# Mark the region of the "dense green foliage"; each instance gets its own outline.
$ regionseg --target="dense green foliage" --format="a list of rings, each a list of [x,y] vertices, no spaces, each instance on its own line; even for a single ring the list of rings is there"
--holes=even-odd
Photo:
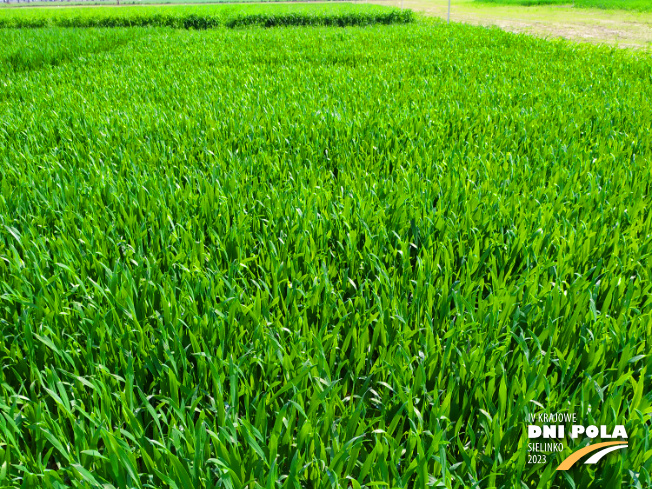
[[[326,1],[342,1],[340,0],[120,0],[119,5],[122,6],[143,5],[196,4],[211,4],[230,3],[228,4],[256,3],[299,2],[304,3],[308,1],[322,2]],[[10,3],[0,3],[0,8],[26,8],[46,6],[52,7],[57,6],[118,6],[117,0],[10,0]]]
[[[527,6],[540,5],[572,5],[579,8],[619,9],[625,10],[646,11],[652,11],[652,0],[475,0],[485,3],[492,3],[512,5],[523,5]]]
[[[0,52],[0,72],[4,75],[15,72],[35,70],[47,65],[55,66],[78,59],[82,60],[86,57],[95,53],[108,52],[142,37],[144,31],[140,29],[121,28],[117,29],[92,30],[88,29],[69,29],[64,36],[61,30],[55,29],[36,29],[29,31],[24,31],[17,29],[4,30],[0,35],[3,43],[3,48]]]
[[[9,9],[26,7],[26,8],[46,6],[50,7],[57,6],[105,6],[109,5],[113,6],[117,6],[116,0],[16,0],[10,0],[10,3],[0,3],[0,9],[5,8]],[[211,4],[228,3],[232,4],[251,3],[301,2],[312,1],[312,0],[120,0],[119,5],[123,6],[140,5],[149,5],[154,4],[158,5],[175,4]],[[314,0],[319,2],[330,1],[341,1],[339,0]]]
[[[650,487],[651,364],[647,339],[652,336],[652,62],[638,55],[516,36],[495,29],[423,23],[343,29],[311,28],[188,31],[163,28],[1,31],[0,149],[0,483],[8,487],[224,488],[384,487]],[[627,425],[629,450],[564,474],[553,469],[578,442],[545,466],[527,465],[526,414],[543,411],[577,413],[581,422]]]
[[[0,27],[10,28],[61,27],[85,28],[90,27],[143,27],[147,26],[202,29],[221,27],[240,27],[250,25],[270,27],[277,26],[351,26],[381,24],[408,23],[414,20],[413,11],[373,5],[333,3],[331,4],[295,4],[271,5],[213,5],[191,6],[135,7],[108,7],[53,9],[7,9],[0,12]]]

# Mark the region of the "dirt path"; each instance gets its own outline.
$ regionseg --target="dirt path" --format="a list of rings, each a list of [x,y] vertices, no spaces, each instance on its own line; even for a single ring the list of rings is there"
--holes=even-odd
[[[572,40],[613,45],[630,48],[649,49],[652,53],[652,12],[642,13],[616,10],[578,9],[567,6],[534,6],[530,7],[491,5],[467,0],[452,0],[451,21],[482,25],[494,25],[509,31],[526,33],[543,37],[561,37]],[[445,19],[447,14],[447,0],[373,0],[374,3],[401,6]]]

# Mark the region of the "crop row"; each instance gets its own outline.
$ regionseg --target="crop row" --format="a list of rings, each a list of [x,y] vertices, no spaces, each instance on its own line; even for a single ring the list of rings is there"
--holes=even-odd
[[[371,5],[343,4],[322,4],[318,5],[265,5],[218,6],[166,7],[102,7],[90,9],[64,9],[58,10],[28,9],[0,10],[0,28],[20,28],[69,27],[81,28],[96,27],[167,27],[191,29],[208,29],[222,26],[226,27],[261,26],[265,27],[286,26],[360,26],[376,24],[410,23],[414,21],[414,13],[409,10]]]

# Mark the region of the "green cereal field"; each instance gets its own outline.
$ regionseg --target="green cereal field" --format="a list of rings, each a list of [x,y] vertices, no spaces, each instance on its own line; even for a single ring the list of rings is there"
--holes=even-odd
[[[652,58],[644,53],[532,38],[492,29],[433,21],[406,10],[360,4],[3,9],[0,18],[0,488],[159,489],[442,488],[651,488],[652,480]],[[549,453],[546,464],[529,461],[528,416],[572,412],[583,425],[625,426],[628,446],[593,465],[579,464],[567,471],[554,470],[572,452],[597,439],[566,439],[562,453]]]

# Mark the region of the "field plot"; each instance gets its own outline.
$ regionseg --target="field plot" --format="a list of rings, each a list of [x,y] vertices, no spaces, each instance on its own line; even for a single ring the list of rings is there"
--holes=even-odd
[[[650,487],[651,364],[648,338],[652,336],[652,60],[634,53],[546,41],[493,29],[419,21],[411,24],[334,27],[175,29],[171,27],[0,29],[0,371],[0,483],[7,487],[201,488],[520,487]],[[575,444],[548,465],[527,465],[526,414],[542,412],[576,412],[585,424],[626,424],[630,448],[597,464],[562,473],[554,468]]]
[[[527,6],[540,5],[562,5],[566,6],[571,5],[578,8],[620,9],[624,10],[647,11],[652,11],[652,0],[474,0],[479,2],[512,5],[523,5]]]
[[[156,7],[150,6],[71,8],[40,9],[36,8],[6,9],[0,16],[0,28],[73,27],[77,28],[96,27],[165,27],[203,29],[221,27],[262,26],[266,27],[298,25],[303,26],[327,25],[339,27],[357,25],[408,23],[414,20],[413,11],[383,6],[338,3],[328,4],[239,5],[169,6]]]
[[[231,4],[288,3],[292,2],[301,3],[305,3],[306,0],[122,0],[119,1],[115,0],[10,0],[5,3],[0,3],[0,8],[6,8],[11,9],[19,7],[58,7],[62,6],[66,7],[97,6],[122,6],[145,5],[149,6],[178,4],[189,5],[196,4],[200,5],[213,4]],[[339,2],[342,0],[307,0],[316,4],[326,2]]]
[[[120,0],[119,4],[116,0],[36,0],[32,1],[20,0],[10,0],[6,3],[0,3],[0,8],[12,9],[16,8],[49,7],[76,7],[99,6],[133,6],[144,5],[148,6],[169,5],[187,5],[234,4],[258,4],[262,3],[266,4],[283,3],[306,3],[305,0]],[[326,2],[339,2],[342,0],[306,0],[315,4]]]

